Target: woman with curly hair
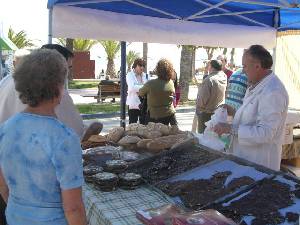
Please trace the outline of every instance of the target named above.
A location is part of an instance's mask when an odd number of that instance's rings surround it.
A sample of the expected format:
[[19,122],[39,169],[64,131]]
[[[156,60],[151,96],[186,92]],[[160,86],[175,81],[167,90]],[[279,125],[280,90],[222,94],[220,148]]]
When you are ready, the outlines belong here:
[[166,125],[177,125],[175,114],[175,110],[173,104],[173,98],[175,91],[174,83],[172,79],[174,75],[174,71],[172,63],[166,59],[162,59],[158,62],[154,72],[159,78],[149,81],[140,89],[139,94],[141,96],[147,96],[148,103],[149,121],[150,122],[162,123]]
[[64,82],[68,72],[67,62],[60,53],[55,50],[39,49],[24,57],[17,67],[13,76],[16,89],[23,104],[27,105],[24,111],[18,113],[0,125],[0,193],[7,204],[6,215],[7,223],[11,225],[65,225],[69,224],[76,225],[86,225],[86,218],[81,189],[83,182],[81,148],[79,138],[76,133],[58,120],[54,109],[61,101],[64,89]]

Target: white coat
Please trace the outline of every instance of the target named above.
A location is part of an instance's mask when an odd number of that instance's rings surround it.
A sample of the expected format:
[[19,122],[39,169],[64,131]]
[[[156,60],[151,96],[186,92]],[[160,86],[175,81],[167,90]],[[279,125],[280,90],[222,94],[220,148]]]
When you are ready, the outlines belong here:
[[127,74],[126,79],[128,90],[127,96],[126,103],[129,107],[129,109],[139,109],[139,105],[141,104],[140,100],[138,96],[139,89],[148,81],[147,77],[145,73],[142,74],[142,84],[139,83],[137,79],[134,71],[133,70]]
[[[0,83],[0,124],[7,120],[10,117],[22,111],[26,108],[26,105],[22,103],[19,97],[19,93],[15,89],[15,84],[12,76],[10,75],[3,79]],[[79,113],[75,106],[71,97],[68,92],[65,90],[62,97],[60,104],[56,106],[55,111],[58,119],[67,126],[75,131],[80,138],[83,134],[84,130],[84,126],[82,118]]]
[[233,120],[233,124],[238,127],[237,134],[233,137],[232,148],[233,154],[237,156],[261,165],[265,166],[274,170],[280,170],[280,165],[284,130],[284,126],[287,114],[289,97],[285,87],[276,75],[273,73],[266,77],[252,90],[247,89],[242,105],[236,113]]

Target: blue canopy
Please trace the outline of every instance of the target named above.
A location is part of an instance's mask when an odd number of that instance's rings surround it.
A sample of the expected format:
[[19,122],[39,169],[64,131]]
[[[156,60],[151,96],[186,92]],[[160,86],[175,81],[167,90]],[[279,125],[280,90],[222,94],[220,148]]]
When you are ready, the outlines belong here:
[[[206,23],[211,23],[248,26],[270,27],[274,27],[278,30],[296,29],[300,29],[300,1],[296,0],[224,0],[48,0],[48,8],[58,5],[79,7],[80,8],[93,9],[118,13],[132,15],[136,15],[159,18]],[[276,22],[276,18],[278,18],[278,22]],[[278,17],[276,16],[278,11]]]

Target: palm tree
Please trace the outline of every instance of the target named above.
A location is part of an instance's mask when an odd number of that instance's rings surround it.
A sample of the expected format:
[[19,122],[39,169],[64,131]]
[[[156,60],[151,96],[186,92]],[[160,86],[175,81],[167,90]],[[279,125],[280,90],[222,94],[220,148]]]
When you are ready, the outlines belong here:
[[8,33],[8,38],[20,49],[28,47],[33,47],[34,45],[32,41],[33,40],[28,39],[27,36],[26,32],[23,30],[22,30],[17,33],[10,27]]
[[[77,38],[79,39],[73,39],[73,47],[74,51],[90,51],[90,49],[98,42],[94,40],[83,39]],[[67,42],[66,39],[62,38],[58,38],[58,43],[65,47],[67,46]],[[68,45],[70,44],[68,41]]]
[[193,61],[195,54],[195,50],[196,48],[194,46],[182,45],[181,55],[180,66],[180,76],[179,83],[181,90],[181,96],[180,101],[183,102],[187,101],[188,99],[189,88],[189,84],[192,79],[193,73],[194,67],[193,69],[194,64]]
[[144,72],[147,73],[147,60],[148,56],[147,58],[148,52],[148,43],[143,43],[143,60],[145,61],[145,65]]
[[107,55],[107,59],[108,61],[107,65],[106,74],[110,76],[110,78],[115,78],[116,74],[114,60],[116,56],[119,51],[121,46],[120,47],[120,42],[114,41],[102,41],[104,40],[98,42],[103,46],[103,47]]
[[126,59],[127,67],[127,71],[128,73],[131,69],[131,67],[135,59],[139,57],[139,53],[138,53],[134,51],[130,50],[127,54]]

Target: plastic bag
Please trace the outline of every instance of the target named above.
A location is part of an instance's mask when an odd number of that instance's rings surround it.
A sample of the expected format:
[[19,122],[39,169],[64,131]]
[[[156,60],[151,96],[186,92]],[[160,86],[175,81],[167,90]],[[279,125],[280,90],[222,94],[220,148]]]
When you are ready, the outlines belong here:
[[232,221],[233,220],[227,218],[217,211],[212,209],[191,213],[187,213],[182,215],[176,215],[173,219],[173,225],[236,225],[236,223]]
[[224,150],[227,146],[228,148],[230,140],[229,135],[226,134],[219,137],[218,134],[213,131],[214,126],[218,124],[219,123],[225,123],[227,122],[228,112],[227,114],[227,109],[221,107],[216,109],[214,114],[211,116],[211,120],[210,120],[205,123],[206,127],[203,134],[196,134],[200,144],[219,151]]
[[170,204],[155,208],[145,210],[141,210],[137,211],[136,216],[143,224],[148,225],[172,225],[172,219],[175,215],[179,214],[184,211],[183,210],[175,205],[171,204]]

